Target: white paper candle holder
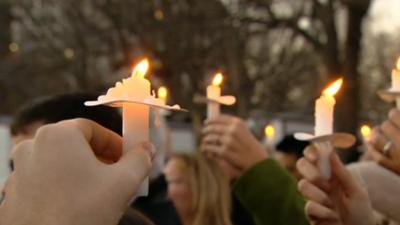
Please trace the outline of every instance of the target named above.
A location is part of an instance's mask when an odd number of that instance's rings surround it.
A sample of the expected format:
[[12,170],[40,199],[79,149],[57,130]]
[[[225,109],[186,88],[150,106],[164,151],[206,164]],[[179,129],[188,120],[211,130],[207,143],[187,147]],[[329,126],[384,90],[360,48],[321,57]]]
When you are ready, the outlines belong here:
[[334,149],[335,148],[348,148],[352,146],[356,142],[356,138],[352,134],[344,133],[335,133],[328,135],[316,136],[312,134],[304,133],[295,133],[295,138],[302,141],[307,141],[312,142],[315,146],[318,152],[319,157],[318,166],[324,179],[330,179],[331,175],[330,156]]
[[379,97],[384,101],[389,103],[396,102],[396,105],[399,110],[400,108],[400,91],[396,91],[391,89],[387,89],[385,90],[380,90],[377,92]]
[[197,103],[201,104],[214,103],[225,105],[231,105],[235,104],[236,100],[237,99],[233,96],[229,95],[225,96],[221,96],[217,98],[208,98],[210,97],[196,95],[194,98],[194,102]]

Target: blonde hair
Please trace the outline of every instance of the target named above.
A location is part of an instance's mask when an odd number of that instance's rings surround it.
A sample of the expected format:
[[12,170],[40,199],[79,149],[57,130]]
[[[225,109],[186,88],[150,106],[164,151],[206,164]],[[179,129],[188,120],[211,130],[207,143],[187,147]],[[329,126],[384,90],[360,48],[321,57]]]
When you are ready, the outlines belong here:
[[193,199],[192,198],[193,207],[196,213],[194,217],[192,225],[232,225],[230,218],[231,204],[231,195],[228,178],[223,173],[215,161],[206,158],[200,154],[175,154],[172,159],[180,160],[183,162],[186,168],[182,168],[188,177]]

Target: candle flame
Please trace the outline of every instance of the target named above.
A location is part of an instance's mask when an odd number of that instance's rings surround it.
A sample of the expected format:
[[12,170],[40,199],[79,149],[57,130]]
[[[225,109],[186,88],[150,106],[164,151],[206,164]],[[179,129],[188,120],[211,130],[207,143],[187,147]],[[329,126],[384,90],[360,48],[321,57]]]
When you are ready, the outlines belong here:
[[223,81],[223,75],[221,73],[217,73],[214,77],[212,83],[213,86],[217,86],[217,87],[221,85]]
[[267,125],[264,130],[265,134],[265,136],[270,138],[274,136],[275,134],[275,130],[274,126],[270,125]]
[[168,95],[168,91],[166,87],[162,86],[158,89],[158,98],[166,100],[164,99],[166,99]]
[[363,125],[360,129],[360,131],[362,135],[364,138],[368,138],[371,134],[371,128],[367,125]]
[[397,65],[396,66],[397,70],[400,70],[400,56],[397,61]]
[[132,76],[141,77],[139,78],[144,78],[149,68],[149,60],[146,58],[139,62],[134,68],[132,72]]
[[337,80],[331,85],[323,91],[323,94],[326,95],[333,96],[338,92],[341,87],[343,82],[343,78],[341,78]]

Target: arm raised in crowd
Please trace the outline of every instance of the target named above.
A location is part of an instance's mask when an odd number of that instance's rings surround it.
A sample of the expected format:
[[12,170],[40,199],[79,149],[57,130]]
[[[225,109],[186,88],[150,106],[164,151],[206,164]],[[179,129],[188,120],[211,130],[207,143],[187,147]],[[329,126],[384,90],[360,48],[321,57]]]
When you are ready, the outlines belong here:
[[122,156],[122,141],[120,136],[91,121],[83,119],[76,119],[45,126],[39,129],[34,139],[23,142],[14,149],[12,155],[15,165],[15,170],[8,179],[5,191],[5,198],[0,207],[0,224],[15,225],[51,225],[55,224],[62,225],[112,225],[117,224],[128,204],[149,171],[154,153],[154,147],[148,143],[139,145]]
[[332,178],[329,180],[324,180],[317,166],[318,154],[314,146],[310,145],[304,152],[305,157],[301,158],[297,164],[298,169],[305,178],[298,183],[300,192],[308,199],[307,203],[305,207],[305,211],[312,224],[331,225],[373,225],[372,210],[367,191],[362,185],[360,181],[351,175],[342,163],[336,153],[333,153],[330,160],[332,168]]
[[297,190],[295,179],[290,176],[288,172],[272,159],[270,159],[268,154],[262,145],[252,134],[244,122],[240,119],[236,117],[225,115],[221,115],[220,117],[207,121],[203,131],[204,137],[201,144],[201,150],[206,153],[226,162],[236,174],[238,178],[234,186],[234,191],[238,198],[244,206],[252,215],[256,224],[260,225],[271,224],[277,225],[282,224],[289,225],[294,224],[298,225],[309,224],[304,214],[304,200]]

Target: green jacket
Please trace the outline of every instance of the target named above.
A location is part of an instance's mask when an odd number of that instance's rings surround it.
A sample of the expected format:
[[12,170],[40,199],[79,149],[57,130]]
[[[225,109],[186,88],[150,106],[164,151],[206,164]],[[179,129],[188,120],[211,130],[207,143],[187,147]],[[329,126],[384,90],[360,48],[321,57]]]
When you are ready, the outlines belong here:
[[234,186],[234,192],[235,194],[243,205],[251,214],[254,220],[257,225],[308,225],[309,223],[304,213],[305,200],[297,190],[297,183],[293,177],[273,159],[267,159],[255,165],[247,171],[239,179]]

